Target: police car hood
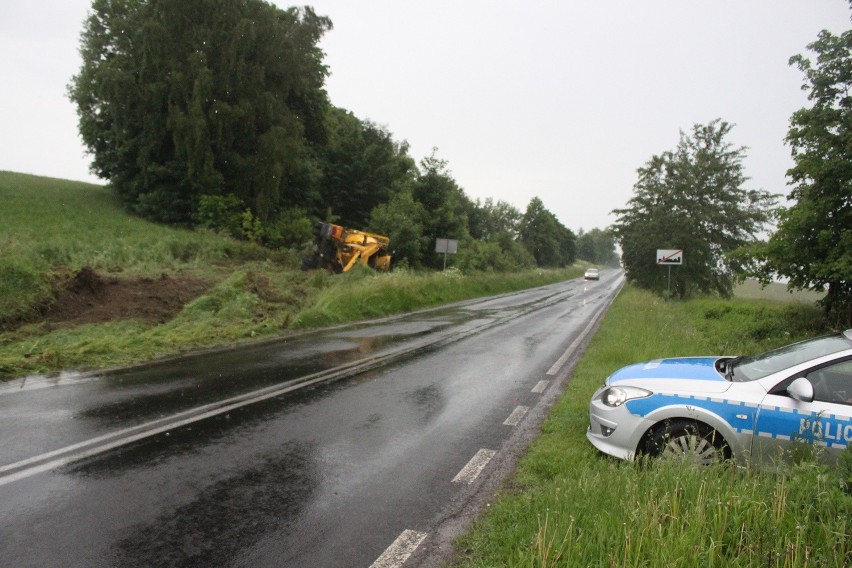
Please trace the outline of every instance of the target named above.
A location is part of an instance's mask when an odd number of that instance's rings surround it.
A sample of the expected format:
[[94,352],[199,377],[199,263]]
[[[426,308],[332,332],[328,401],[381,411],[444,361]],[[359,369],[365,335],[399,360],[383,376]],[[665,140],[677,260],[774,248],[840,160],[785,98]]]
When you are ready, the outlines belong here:
[[726,378],[716,370],[715,364],[721,357],[695,357],[660,359],[627,366],[613,373],[607,380],[607,384],[612,385],[621,383],[643,381],[661,382],[676,381],[678,390],[691,390],[691,385],[697,390],[705,392],[712,391],[721,392],[727,389],[730,385]]

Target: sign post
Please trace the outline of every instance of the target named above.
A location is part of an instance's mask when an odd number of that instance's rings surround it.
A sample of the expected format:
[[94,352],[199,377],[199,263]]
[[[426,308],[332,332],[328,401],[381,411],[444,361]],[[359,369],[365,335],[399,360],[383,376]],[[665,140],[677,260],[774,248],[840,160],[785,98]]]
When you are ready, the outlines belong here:
[[683,249],[657,249],[656,254],[656,265],[668,265],[668,288],[667,292],[670,297],[671,271],[671,265],[679,266],[683,264]]

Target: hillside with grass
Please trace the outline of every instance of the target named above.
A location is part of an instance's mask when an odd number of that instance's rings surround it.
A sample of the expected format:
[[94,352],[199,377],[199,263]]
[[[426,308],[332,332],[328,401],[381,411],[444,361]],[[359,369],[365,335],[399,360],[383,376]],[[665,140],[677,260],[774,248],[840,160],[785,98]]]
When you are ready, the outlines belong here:
[[128,214],[109,187],[8,172],[0,172],[0,329],[0,378],[70,369],[89,369],[131,364],[202,348],[222,346],[277,336],[307,328],[399,313],[443,303],[526,288],[578,276],[582,269],[538,270],[514,274],[399,271],[384,275],[361,269],[338,277],[322,271],[299,271],[304,242],[273,250],[209,231],[182,229],[153,223]]

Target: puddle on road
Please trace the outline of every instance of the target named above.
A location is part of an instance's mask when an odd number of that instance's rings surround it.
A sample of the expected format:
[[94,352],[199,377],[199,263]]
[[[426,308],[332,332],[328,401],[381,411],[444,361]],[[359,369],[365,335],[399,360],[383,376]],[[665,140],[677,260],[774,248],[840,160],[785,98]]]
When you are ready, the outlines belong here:
[[0,384],[0,396],[20,392],[25,392],[35,390],[88,383],[97,380],[97,377],[74,371],[62,371],[53,373],[27,376],[19,379],[14,379]]

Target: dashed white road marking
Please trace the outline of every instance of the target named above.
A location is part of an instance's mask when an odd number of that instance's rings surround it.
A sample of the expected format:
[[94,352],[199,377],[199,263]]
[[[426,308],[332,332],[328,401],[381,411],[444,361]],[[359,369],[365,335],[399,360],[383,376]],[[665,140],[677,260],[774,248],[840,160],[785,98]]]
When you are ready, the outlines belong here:
[[517,426],[529,410],[529,407],[523,406],[517,406],[507,419],[502,423],[506,426]]
[[475,480],[491,460],[496,454],[496,450],[480,449],[461,471],[453,478],[452,482],[470,484]]
[[428,534],[411,530],[405,530],[401,534],[373,563],[369,568],[397,568],[401,567],[425,539]]
[[550,382],[551,381],[545,380],[540,380],[532,390],[531,392],[533,393],[540,394],[544,392],[548,386]]

